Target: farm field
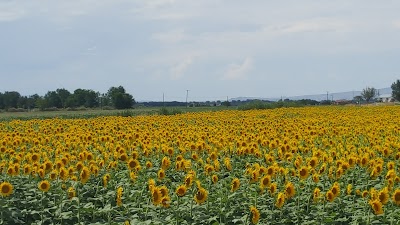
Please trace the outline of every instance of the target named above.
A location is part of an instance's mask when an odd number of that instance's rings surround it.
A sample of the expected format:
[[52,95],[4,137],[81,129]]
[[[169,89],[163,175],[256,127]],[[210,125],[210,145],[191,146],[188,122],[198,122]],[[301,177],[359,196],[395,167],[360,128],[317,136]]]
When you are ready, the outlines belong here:
[[[79,110],[70,111],[66,110],[52,111],[41,111],[19,112],[0,112],[0,121],[20,120],[39,119],[49,119],[53,118],[72,119],[78,119],[91,118],[103,116],[129,116],[152,115],[156,115],[161,113],[162,107],[138,107],[140,108],[120,110],[116,109],[110,110],[95,109]],[[226,107],[166,107],[165,109],[170,112],[174,112],[175,111],[180,113],[191,112],[217,111],[226,110]]]
[[352,107],[329,107],[284,108],[265,110],[202,112],[192,112],[171,116],[149,115],[130,117],[112,116],[83,119],[53,119],[7,120],[0,123],[0,224],[397,224],[400,219],[400,106]]

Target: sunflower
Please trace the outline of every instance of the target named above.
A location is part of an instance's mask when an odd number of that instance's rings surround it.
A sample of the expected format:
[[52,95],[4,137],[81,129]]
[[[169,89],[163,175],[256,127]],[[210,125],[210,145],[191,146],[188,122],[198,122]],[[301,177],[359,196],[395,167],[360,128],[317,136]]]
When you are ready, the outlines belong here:
[[158,187],[154,187],[151,191],[152,199],[153,204],[155,205],[159,205],[161,202],[162,198],[162,194],[159,188]]
[[189,187],[187,188],[191,187],[194,179],[194,176],[191,174],[187,174],[184,179],[184,184],[185,182],[186,187]]
[[211,179],[212,179],[213,184],[216,184],[218,181],[218,176],[216,175],[212,175]]
[[31,172],[31,166],[29,164],[25,164],[23,168],[23,171],[24,175],[29,175]]
[[208,194],[207,190],[203,188],[199,188],[197,192],[194,197],[194,201],[195,200],[197,204],[201,204],[205,202],[207,200]]
[[231,183],[231,192],[234,192],[239,188],[240,184],[240,180],[238,178],[234,178]]
[[364,190],[361,195],[362,195],[363,198],[366,198],[368,195],[370,193],[366,190]]
[[169,192],[168,188],[164,185],[159,188],[161,193],[162,197],[168,196],[168,192]]
[[308,168],[306,166],[302,166],[304,167],[301,167],[299,171],[299,175],[300,179],[306,179],[308,177],[309,173]]
[[281,192],[279,193],[278,194],[275,205],[277,208],[282,208],[283,204],[284,206],[285,200],[285,193]]
[[156,185],[156,183],[154,179],[149,179],[148,182],[148,188],[151,192],[153,190]]
[[55,180],[56,179],[58,174],[57,171],[58,170],[52,170],[49,175],[49,177],[51,180]]
[[123,187],[119,186],[121,187],[118,187],[116,193],[117,191],[116,198],[116,202],[117,206],[121,206],[122,205],[122,201]]
[[273,184],[272,182],[269,188],[269,191],[271,195],[274,195],[277,189],[277,183],[274,182]]
[[166,175],[164,169],[160,169],[157,173],[159,181],[160,180],[164,179]]
[[315,168],[318,162],[318,158],[314,156],[313,156],[308,163],[309,166],[313,168]]
[[103,187],[107,187],[107,185],[111,177],[110,174],[105,174],[102,179],[103,181]]
[[392,197],[392,201],[397,205],[399,206],[400,204],[400,189],[396,189],[398,190],[395,190]]
[[187,186],[185,185],[181,185],[177,187],[175,192],[177,196],[181,197],[184,196],[187,190]]
[[152,168],[153,165],[152,164],[150,161],[147,161],[146,164],[146,168]]
[[168,208],[170,206],[171,200],[169,196],[165,196],[164,197],[163,196],[161,200],[161,204],[164,208]]
[[11,195],[13,191],[13,185],[8,182],[2,182],[0,185],[0,192],[1,190],[0,194],[4,197],[7,197]]
[[293,184],[294,183],[288,182],[285,186],[285,190],[286,198],[288,199],[292,198],[295,194],[295,188]]
[[264,189],[270,186],[271,182],[271,177],[267,175],[266,175],[260,179],[260,185],[259,185],[261,189]]
[[136,159],[130,159],[129,161],[128,159],[127,165],[130,170],[134,170],[136,167],[140,165],[139,161]]
[[326,199],[330,202],[331,202],[335,199],[335,195],[333,194],[332,190],[328,190],[326,193]]
[[346,189],[347,195],[351,195],[352,191],[352,184],[348,184]]
[[162,160],[162,167],[165,171],[169,166],[170,168],[171,163],[170,159],[166,156],[164,156]]
[[50,188],[50,183],[46,180],[41,181],[38,185],[38,188],[43,192],[47,192]]
[[90,176],[90,171],[88,167],[84,166],[80,174],[80,179],[82,183],[83,184],[84,184],[89,180]]
[[46,174],[45,175],[45,170],[43,169],[39,169],[38,172],[40,178],[43,179],[44,179],[44,178]]
[[313,194],[313,200],[314,202],[318,202],[320,197],[320,193],[321,195],[320,190],[318,187],[314,189]]
[[377,199],[373,200],[372,199],[369,203],[374,212],[374,214],[379,215],[384,213],[383,210],[383,206],[381,202]]
[[250,210],[252,218],[252,222],[253,224],[257,224],[260,218],[260,213],[258,209],[256,207],[252,206],[251,205]]
[[389,198],[388,188],[385,188],[381,190],[378,194],[378,198],[380,202],[384,205],[388,202],[390,197]]
[[135,182],[135,181],[137,178],[137,176],[135,172],[133,171],[132,170],[129,174],[131,181],[131,182]]
[[76,196],[76,192],[74,188],[73,187],[69,187],[67,191],[68,195],[69,200],[70,199]]
[[319,175],[317,174],[313,174],[312,179],[315,183],[318,183],[319,181]]
[[268,173],[266,174],[272,177],[275,173],[275,168],[272,166],[270,166],[268,167],[266,172]]
[[340,195],[340,187],[338,182],[335,182],[332,187],[331,190],[331,191],[334,195],[334,197],[336,197]]

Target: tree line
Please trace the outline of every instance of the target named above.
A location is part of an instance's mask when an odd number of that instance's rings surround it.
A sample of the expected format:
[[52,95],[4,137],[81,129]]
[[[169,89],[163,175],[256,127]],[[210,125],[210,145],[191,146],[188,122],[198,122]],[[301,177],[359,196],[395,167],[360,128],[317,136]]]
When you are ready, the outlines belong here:
[[106,107],[120,109],[124,109],[131,108],[135,103],[133,96],[125,91],[123,86],[109,88],[107,92],[102,94],[90,89],[76,89],[75,91],[71,92],[63,88],[57,89],[54,91],[49,91],[43,96],[36,94],[28,96],[22,96],[18,91],[7,91],[3,93],[0,92],[0,109],[6,110],[13,109],[23,109],[28,110],[36,108],[42,110],[68,108],[77,108],[82,107],[89,108]]

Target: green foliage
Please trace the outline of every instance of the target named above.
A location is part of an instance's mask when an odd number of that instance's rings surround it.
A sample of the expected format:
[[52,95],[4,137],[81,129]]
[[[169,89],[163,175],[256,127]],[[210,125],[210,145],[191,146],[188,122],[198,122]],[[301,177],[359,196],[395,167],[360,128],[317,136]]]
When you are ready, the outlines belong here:
[[368,102],[378,95],[378,91],[375,88],[371,87],[367,87],[362,91],[361,96]]
[[117,87],[112,87],[108,90],[107,94],[107,98],[109,98],[111,102],[112,105],[117,109],[125,109],[132,108],[132,107],[135,102],[132,95],[129,94],[125,92],[125,89],[121,86]]
[[392,96],[395,100],[400,101],[400,80],[398,80],[391,85],[392,91]]
[[174,115],[183,113],[182,111],[176,108],[171,109],[165,108],[167,107],[164,107],[160,108],[160,109],[158,113],[160,115]]
[[270,109],[286,107],[300,107],[310,105],[316,105],[319,103],[316,101],[311,100],[307,99],[304,99],[296,101],[288,100],[290,99],[284,99],[286,100],[282,100],[275,102],[266,102],[259,100],[254,100],[246,104],[242,105],[241,104],[238,108],[239,110],[243,110],[264,109]]

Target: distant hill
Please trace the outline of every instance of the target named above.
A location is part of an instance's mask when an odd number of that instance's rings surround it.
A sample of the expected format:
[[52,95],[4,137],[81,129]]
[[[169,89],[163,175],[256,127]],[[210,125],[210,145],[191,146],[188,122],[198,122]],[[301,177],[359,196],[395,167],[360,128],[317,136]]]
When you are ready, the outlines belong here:
[[[346,92],[328,93],[328,96],[329,100],[341,100],[352,100],[354,96],[356,96],[361,95],[361,91],[350,91]],[[297,100],[305,99],[309,99],[318,101],[322,101],[327,99],[327,97],[326,92],[325,94],[307,95],[298,96],[284,97],[284,99]],[[230,99],[232,101],[238,101],[238,100],[242,101],[260,99],[258,100],[277,101],[281,99],[279,98],[267,98],[247,97],[239,97]],[[392,89],[389,87],[387,88],[378,89],[380,95],[392,94]]]

